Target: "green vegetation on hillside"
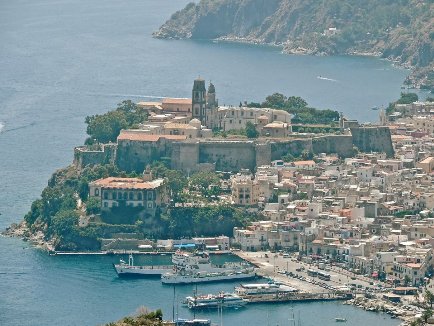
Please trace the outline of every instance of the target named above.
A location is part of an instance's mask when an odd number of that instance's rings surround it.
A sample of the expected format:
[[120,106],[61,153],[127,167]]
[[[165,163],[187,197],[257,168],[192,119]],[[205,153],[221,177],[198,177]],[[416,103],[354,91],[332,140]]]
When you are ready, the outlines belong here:
[[120,232],[134,232],[135,228],[128,225],[124,227],[119,225],[115,230],[104,224],[95,224],[82,228],[78,227],[79,216],[84,213],[77,208],[78,199],[80,198],[89,204],[87,209],[89,213],[95,213],[99,211],[99,203],[92,199],[88,200],[88,191],[87,186],[88,182],[101,178],[111,176],[130,176],[125,173],[120,171],[114,165],[106,165],[102,166],[98,165],[93,167],[85,167],[80,173],[72,166],[56,171],[48,182],[48,186],[42,191],[41,197],[32,203],[30,211],[25,215],[24,220],[32,232],[42,231],[47,239],[54,239],[55,249],[64,250],[87,249],[99,249],[99,243],[96,238],[109,234],[111,231]]
[[162,326],[163,324],[162,320],[163,316],[162,311],[159,309],[152,312],[148,312],[146,308],[145,311],[133,317],[126,317],[116,322],[112,322],[105,325],[108,326]]
[[395,105],[398,104],[410,104],[415,102],[418,101],[418,95],[415,93],[407,93],[401,92],[400,98],[397,101],[390,103],[386,110],[387,115],[388,114],[391,114],[395,109]]
[[337,124],[339,120],[339,112],[327,109],[323,110],[308,107],[308,103],[300,97],[293,96],[287,97],[280,93],[274,93],[274,94],[267,96],[264,102],[260,103],[249,103],[247,107],[258,107],[280,109],[288,112],[294,115],[291,123],[310,124],[323,124],[330,125]]
[[[210,203],[217,201],[217,195],[221,193],[220,184],[220,177],[214,173],[197,172],[188,179],[182,172],[169,169],[161,163],[155,163],[152,169],[155,176],[167,178],[171,192],[173,204],[196,200],[211,205],[203,207],[171,207],[165,214],[159,214],[154,218],[142,216],[140,208],[134,207],[117,207],[108,212],[104,212],[96,221],[91,221],[87,226],[79,227],[80,216],[100,213],[100,200],[88,197],[88,183],[97,179],[111,176],[120,177],[137,177],[136,173],[128,174],[111,165],[98,165],[78,171],[74,166],[70,166],[54,173],[47,186],[43,191],[41,197],[32,203],[30,211],[25,215],[24,219],[27,225],[33,233],[42,231],[46,240],[52,240],[56,250],[100,250],[100,238],[110,238],[113,233],[136,233],[150,239],[175,237],[232,235],[233,228],[237,226],[245,226],[247,222],[256,219],[256,215],[249,214],[243,209]],[[80,198],[86,209],[77,207]]]
[[86,144],[92,144],[96,142],[101,143],[115,142],[121,130],[131,128],[137,127],[138,124],[147,120],[147,115],[146,111],[138,106],[130,100],[126,100],[119,104],[116,109],[100,115],[86,116],[85,122],[87,125],[87,133],[90,137],[86,140]]
[[285,52],[290,53],[326,54],[330,55],[343,54],[366,54],[377,55],[418,68],[410,78],[410,83],[418,83],[421,87],[433,89],[434,85],[434,1],[406,0],[272,0],[201,0],[198,4],[190,3],[182,10],[175,13],[153,36],[160,38],[222,39],[283,46]]

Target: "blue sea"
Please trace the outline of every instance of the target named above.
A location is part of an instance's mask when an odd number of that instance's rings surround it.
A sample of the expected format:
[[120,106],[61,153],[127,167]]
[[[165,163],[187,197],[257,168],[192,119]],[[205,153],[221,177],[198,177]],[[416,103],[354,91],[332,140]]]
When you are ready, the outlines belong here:
[[[186,5],[190,0],[18,0],[0,1],[0,230],[21,219],[47,183],[52,171],[72,163],[73,147],[82,144],[85,138],[84,116],[105,112],[124,99],[143,100],[161,96],[190,97],[194,77],[200,76],[215,84],[220,104],[237,104],[241,101],[262,101],[266,95],[276,92],[304,97],[312,107],[332,108],[361,121],[376,121],[378,112],[369,108],[385,105],[399,97],[402,83],[408,71],[393,67],[390,62],[374,58],[360,57],[320,57],[284,55],[276,48],[204,41],[157,40],[150,36],[172,13]],[[173,289],[162,285],[158,280],[118,280],[111,264],[120,257],[96,256],[50,256],[17,239],[0,237],[0,325],[97,325],[116,320],[135,311],[140,306],[163,309],[166,318],[172,318],[173,305],[179,317],[188,317],[192,314],[177,302],[193,292],[192,286],[179,287],[173,304]],[[334,316],[345,316],[348,320],[347,325],[398,325],[386,315],[370,313],[336,303],[293,304],[294,313],[301,316],[302,325],[335,325]],[[223,317],[224,325],[288,325],[290,305],[257,305],[246,309],[226,312]],[[202,293],[233,289],[235,283],[201,285]],[[218,322],[217,313],[210,312],[199,315]]]

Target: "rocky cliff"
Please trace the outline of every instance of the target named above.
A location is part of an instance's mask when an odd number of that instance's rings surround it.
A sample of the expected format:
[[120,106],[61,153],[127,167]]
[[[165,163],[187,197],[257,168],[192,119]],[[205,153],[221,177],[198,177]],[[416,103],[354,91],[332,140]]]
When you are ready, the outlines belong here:
[[190,3],[182,10],[175,13],[153,36],[160,38],[216,39],[264,44],[281,45],[286,53],[300,53],[322,55],[347,54],[363,54],[378,55],[395,61],[401,64],[420,68],[417,77],[420,82],[434,69],[434,0],[259,0],[201,0],[198,4]]

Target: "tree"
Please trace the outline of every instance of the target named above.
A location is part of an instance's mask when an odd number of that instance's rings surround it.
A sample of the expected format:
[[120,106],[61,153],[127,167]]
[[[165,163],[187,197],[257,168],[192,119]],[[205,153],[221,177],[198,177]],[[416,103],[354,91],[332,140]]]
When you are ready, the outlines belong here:
[[407,275],[405,275],[404,280],[404,285],[407,286],[411,281],[410,277]]
[[291,96],[289,97],[288,97],[285,103],[285,107],[289,109],[299,109],[307,107],[308,104],[307,103],[303,98],[296,96]]
[[433,316],[433,311],[431,309],[427,309],[423,311],[422,316],[423,321],[424,319],[425,324],[427,324],[429,318]]
[[410,104],[418,101],[418,95],[415,93],[401,93],[401,95],[400,99],[395,103],[400,104]]
[[86,213],[90,215],[91,214],[96,214],[100,213],[101,209],[101,201],[100,199],[95,197],[91,197],[86,203]]
[[220,179],[218,175],[215,173],[202,172],[198,172],[192,175],[190,178],[189,182],[192,187],[197,189],[198,190],[204,190],[208,189],[210,185],[216,185],[220,183]]
[[431,291],[427,290],[426,289],[424,296],[425,302],[430,305],[430,307],[431,309],[434,302],[434,295]]
[[76,211],[70,210],[64,210],[57,213],[52,219],[50,228],[53,232],[59,236],[68,236],[72,234],[74,229],[78,224],[79,217]]
[[281,109],[285,107],[285,104],[287,100],[287,97],[280,93],[274,93],[274,94],[267,96],[265,100],[266,101],[261,104],[262,107],[267,107]]
[[257,138],[259,136],[259,132],[256,129],[254,125],[254,124],[249,121],[249,122],[246,123],[246,134],[248,138]]

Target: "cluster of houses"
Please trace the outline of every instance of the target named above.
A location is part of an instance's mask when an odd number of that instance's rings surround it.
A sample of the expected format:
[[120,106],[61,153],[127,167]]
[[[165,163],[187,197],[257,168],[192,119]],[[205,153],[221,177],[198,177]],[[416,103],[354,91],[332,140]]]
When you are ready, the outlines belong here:
[[[312,257],[322,257],[342,263],[356,273],[414,285],[424,284],[426,276],[433,273],[434,217],[434,132],[431,126],[434,121],[434,109],[429,102],[426,106],[416,103],[411,115],[387,123],[391,129],[395,155],[394,159],[387,159],[383,153],[360,154],[352,158],[341,160],[332,156],[320,156],[311,161],[302,161],[287,163],[276,161],[270,166],[259,167],[255,175],[246,172],[232,177],[232,204],[247,205],[256,201],[266,220],[251,223],[246,229],[234,228],[234,241],[242,250],[287,249]],[[426,121],[425,125],[415,124],[420,120]]]

